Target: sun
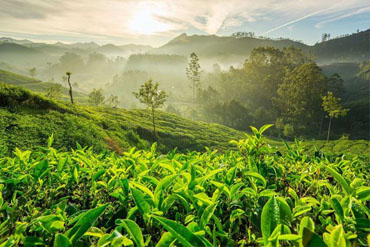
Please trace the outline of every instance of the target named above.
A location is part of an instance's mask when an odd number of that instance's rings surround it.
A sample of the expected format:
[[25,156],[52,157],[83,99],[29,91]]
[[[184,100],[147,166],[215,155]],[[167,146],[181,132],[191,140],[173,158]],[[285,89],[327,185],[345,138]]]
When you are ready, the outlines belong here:
[[149,9],[141,9],[135,12],[133,16],[133,17],[129,23],[129,29],[135,33],[149,35],[157,33],[164,32],[169,30],[169,25],[160,21],[156,19],[154,13]]

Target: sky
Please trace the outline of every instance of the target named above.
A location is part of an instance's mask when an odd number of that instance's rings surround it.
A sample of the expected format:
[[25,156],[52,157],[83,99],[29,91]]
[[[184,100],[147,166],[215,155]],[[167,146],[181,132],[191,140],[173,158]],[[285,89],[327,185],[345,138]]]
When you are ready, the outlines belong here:
[[182,33],[227,36],[237,31],[254,32],[256,36],[264,36],[274,38],[282,37],[302,41],[307,44],[313,44],[320,41],[323,33],[330,33],[332,37],[370,29],[370,0],[0,0],[0,36],[22,39],[27,39],[38,42],[54,43],[60,41],[65,43],[80,42],[95,42],[99,44],[113,43],[122,45],[132,43],[159,46],[164,44]]

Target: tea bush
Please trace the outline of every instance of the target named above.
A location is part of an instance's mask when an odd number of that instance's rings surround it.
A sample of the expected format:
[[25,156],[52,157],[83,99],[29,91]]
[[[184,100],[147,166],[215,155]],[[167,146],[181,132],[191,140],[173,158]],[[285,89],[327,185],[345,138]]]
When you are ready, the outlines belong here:
[[155,143],[148,151],[132,149],[120,156],[110,152],[95,153],[90,149],[78,147],[70,152],[58,151],[52,147],[53,135],[49,138],[47,147],[32,152],[16,149],[13,157],[0,157],[0,246],[183,246],[330,246],[367,246],[370,240],[370,186],[369,164],[366,160],[355,157],[328,157],[323,154],[307,155],[299,144],[287,147],[283,155],[267,144],[262,133],[270,126],[264,126],[259,130],[252,128],[254,134],[246,139],[231,142],[237,146],[237,151],[215,151],[179,153],[175,150],[165,154],[158,154]]

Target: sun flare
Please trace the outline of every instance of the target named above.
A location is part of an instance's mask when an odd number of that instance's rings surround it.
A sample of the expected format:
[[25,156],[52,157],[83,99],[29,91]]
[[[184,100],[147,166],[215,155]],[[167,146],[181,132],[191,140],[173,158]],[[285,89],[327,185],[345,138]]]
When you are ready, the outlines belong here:
[[151,10],[145,9],[141,9],[135,13],[132,19],[129,23],[129,28],[135,33],[148,35],[163,32],[169,30],[169,25],[156,19],[154,14]]

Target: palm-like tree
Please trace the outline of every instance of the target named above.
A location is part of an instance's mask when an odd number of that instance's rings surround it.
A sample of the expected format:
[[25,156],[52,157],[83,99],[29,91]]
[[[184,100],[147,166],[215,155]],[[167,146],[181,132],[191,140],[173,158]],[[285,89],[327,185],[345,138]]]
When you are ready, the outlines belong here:
[[66,72],[66,74],[68,79],[69,89],[70,87],[69,91],[70,99],[72,104],[74,104],[72,89],[72,86],[70,82],[70,77],[72,73],[70,72]]

